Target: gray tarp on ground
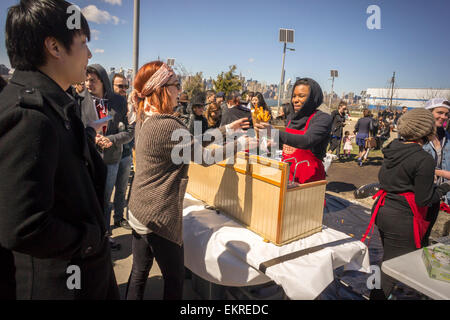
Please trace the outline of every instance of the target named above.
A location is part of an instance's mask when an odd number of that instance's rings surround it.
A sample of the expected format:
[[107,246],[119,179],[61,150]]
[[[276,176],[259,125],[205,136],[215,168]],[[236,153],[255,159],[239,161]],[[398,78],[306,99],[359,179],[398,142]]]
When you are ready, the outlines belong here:
[[[324,210],[323,224],[329,227],[342,232],[353,235],[357,239],[361,239],[366,230],[371,218],[371,210],[365,207],[351,202],[342,198],[326,194],[326,206]],[[355,271],[344,271],[342,267],[335,270],[335,281],[321,293],[318,299],[363,299],[369,297],[370,291],[367,287],[367,279],[372,275]],[[375,225],[373,235],[369,234],[370,239],[366,239],[365,244],[369,247],[370,264],[381,266],[383,254],[383,249],[380,235]],[[405,285],[398,283],[392,292],[396,299],[414,299],[427,299],[426,297]]]
[[[341,198],[326,194],[326,206],[324,209],[323,224],[329,227],[342,232],[353,235],[357,239],[361,239],[366,230],[371,218],[371,210],[362,206]],[[369,274],[353,271],[344,271],[343,268],[337,268],[335,272],[336,281],[331,285],[321,294],[320,299],[364,299],[362,295],[369,296],[370,292],[366,284]],[[380,265],[382,260],[383,250],[381,240],[377,229],[375,225],[373,233],[365,242],[369,249],[370,261],[371,265]],[[338,281],[341,280],[350,286],[349,288]]]

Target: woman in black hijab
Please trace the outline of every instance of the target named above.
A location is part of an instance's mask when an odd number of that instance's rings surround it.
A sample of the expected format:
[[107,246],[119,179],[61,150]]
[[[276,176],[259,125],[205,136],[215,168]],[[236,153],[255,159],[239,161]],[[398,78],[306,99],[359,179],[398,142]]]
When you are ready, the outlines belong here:
[[[332,121],[331,116],[317,109],[323,103],[323,94],[320,85],[312,79],[308,78],[302,78],[295,82],[291,98],[290,111],[285,132],[279,132],[279,141],[283,146],[283,155],[282,160],[286,162],[291,162],[290,180],[300,183],[316,181],[325,179],[325,170],[322,162],[325,155],[330,136]],[[270,125],[262,123],[254,125],[256,131],[267,129]],[[305,160],[308,162],[300,164],[294,177],[295,164]]]

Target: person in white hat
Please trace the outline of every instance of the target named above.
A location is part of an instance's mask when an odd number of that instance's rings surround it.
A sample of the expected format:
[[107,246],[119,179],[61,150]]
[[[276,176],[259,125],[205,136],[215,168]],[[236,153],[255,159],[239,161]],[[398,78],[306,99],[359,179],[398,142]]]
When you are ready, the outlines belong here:
[[[435,120],[435,123],[437,130],[435,137],[430,141],[424,145],[424,149],[432,155],[436,162],[436,168],[446,171],[450,171],[450,134],[445,129],[445,125],[449,118],[450,106],[450,102],[443,98],[434,98],[426,102],[425,108],[431,111]],[[450,195],[447,195],[447,204],[450,199]],[[442,184],[442,177],[437,182]]]
[[[450,102],[448,99],[440,98],[434,98],[426,102],[425,108],[431,111],[435,120],[436,129],[436,135],[428,143],[424,144],[423,149],[432,155],[435,161],[436,167],[435,173],[436,175],[436,185],[440,185],[450,180],[450,133],[446,131],[445,126],[449,118],[450,106]],[[433,227],[437,219],[439,212],[439,204],[436,204],[429,210],[430,226],[425,237],[428,238]],[[442,199],[445,203],[450,204],[450,191]]]

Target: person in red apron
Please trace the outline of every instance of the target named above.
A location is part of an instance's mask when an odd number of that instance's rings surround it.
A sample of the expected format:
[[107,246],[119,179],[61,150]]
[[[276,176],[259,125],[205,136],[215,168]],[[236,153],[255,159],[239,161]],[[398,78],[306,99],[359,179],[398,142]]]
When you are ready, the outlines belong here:
[[[330,136],[332,120],[330,115],[317,109],[323,103],[323,94],[320,85],[312,79],[308,78],[302,78],[295,82],[292,93],[289,116],[285,132],[279,131],[279,141],[283,146],[282,161],[291,163],[290,170],[290,180],[299,183],[304,183],[322,180],[326,178],[323,162]],[[255,131],[266,130],[270,128],[269,124],[262,123],[258,124],[254,124]],[[297,170],[294,169],[298,163]]]
[[[429,207],[434,204],[439,204],[440,200],[450,189],[450,184],[434,185],[434,173],[435,165],[432,156],[422,149],[422,145],[435,134],[435,126],[433,117],[430,111],[421,108],[410,110],[400,118],[398,125],[398,132],[402,139],[394,139],[388,146],[383,149],[384,159],[379,175],[380,191],[373,197],[377,199],[372,208],[372,217],[368,227],[361,241],[370,240],[374,226],[378,227],[384,250],[383,261],[397,257],[416,250],[427,244],[426,233],[430,225]],[[385,299],[390,296],[395,283],[393,279],[381,272],[381,289],[374,289],[371,293],[371,299]]]

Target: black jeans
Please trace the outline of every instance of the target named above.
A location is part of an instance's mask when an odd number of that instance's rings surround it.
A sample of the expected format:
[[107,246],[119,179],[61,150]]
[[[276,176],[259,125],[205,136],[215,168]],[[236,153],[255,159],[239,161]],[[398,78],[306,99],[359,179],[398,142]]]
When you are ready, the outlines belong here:
[[[407,209],[399,210],[399,208],[393,208],[389,206],[388,199],[386,199],[385,206],[380,208],[375,222],[378,228],[382,241],[384,252],[382,262],[417,250],[414,239],[413,222],[413,216],[412,211]],[[385,297],[389,297],[390,294],[394,286],[397,281],[393,279],[381,271],[381,287],[384,292]]]
[[336,155],[338,155],[339,157],[341,145],[341,137],[332,137],[330,143],[330,152],[334,152],[336,149]]
[[144,293],[146,282],[153,263],[153,259],[155,258],[161,270],[164,281],[164,289],[163,300],[181,300],[183,295],[184,271],[184,253],[183,246],[180,246],[173,242],[161,237],[154,233],[143,235],[139,235],[133,229],[132,234],[133,235],[132,246],[133,261],[131,273],[127,284],[126,297],[127,300],[142,300]]

